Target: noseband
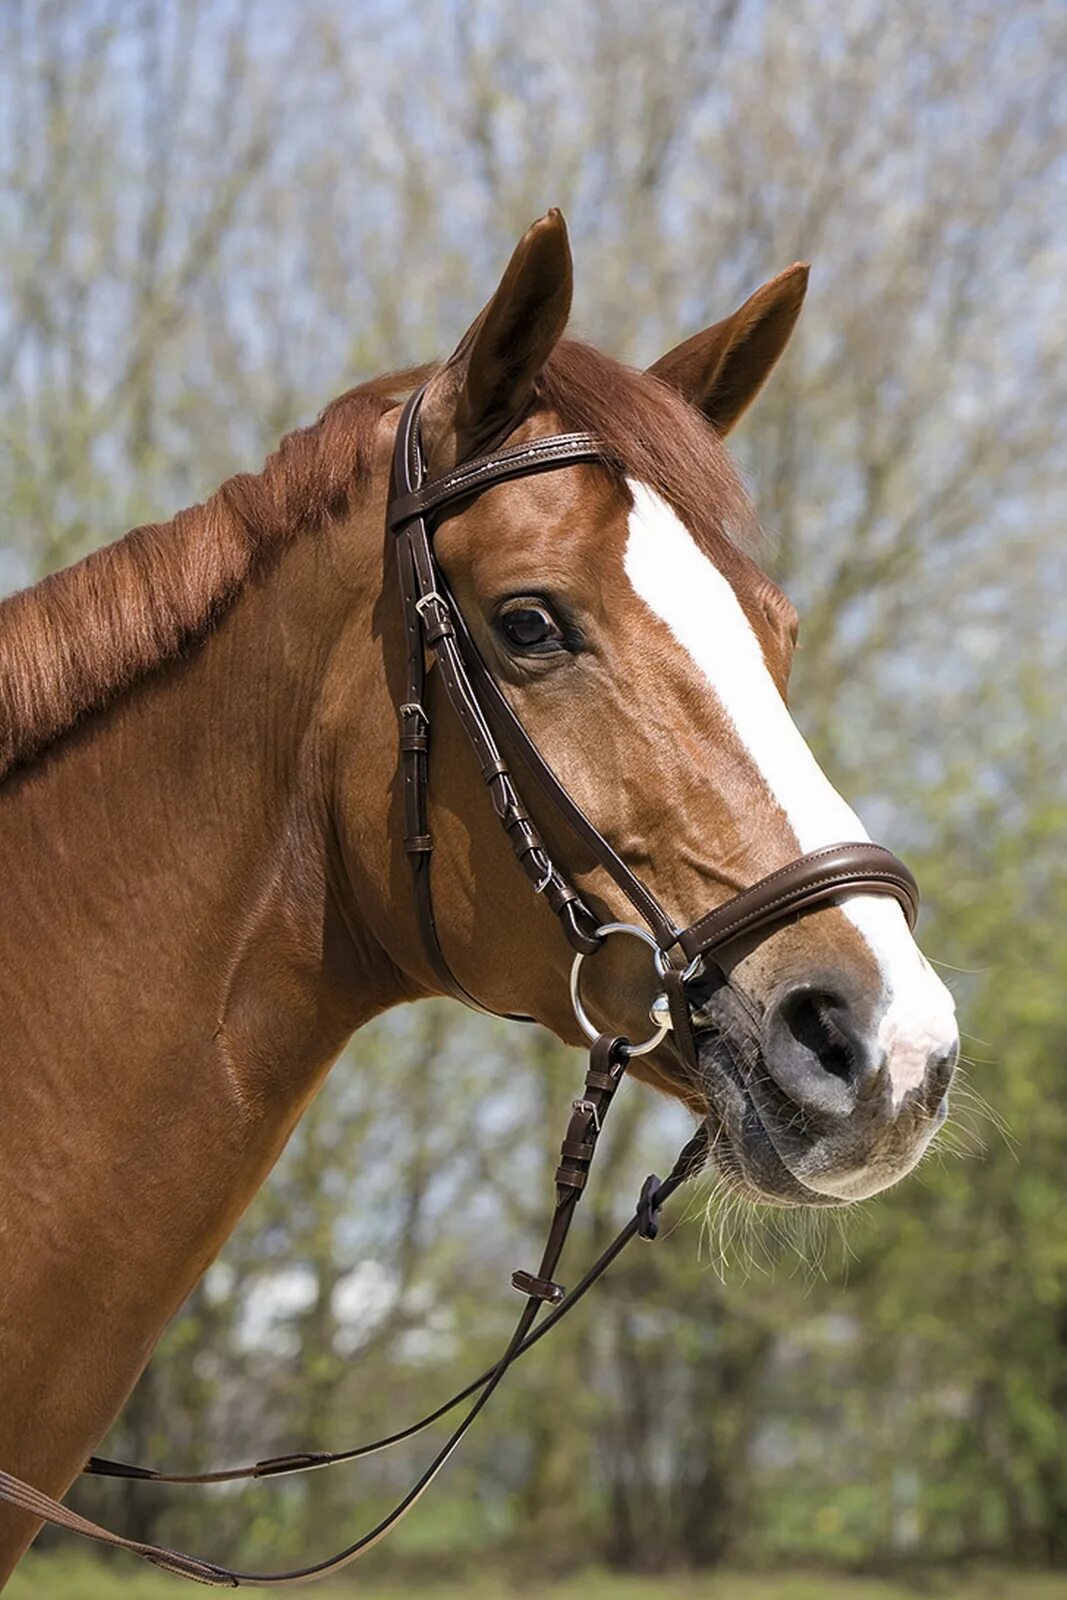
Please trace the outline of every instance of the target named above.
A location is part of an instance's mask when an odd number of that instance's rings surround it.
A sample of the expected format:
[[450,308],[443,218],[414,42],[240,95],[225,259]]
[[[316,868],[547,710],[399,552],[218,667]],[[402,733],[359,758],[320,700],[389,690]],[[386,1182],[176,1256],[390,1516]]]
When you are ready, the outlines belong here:
[[[556,1201],[538,1270],[514,1272],[511,1282],[526,1298],[515,1330],[499,1361],[426,1417],[387,1437],[344,1451],[304,1451],[201,1474],[174,1474],[91,1456],[86,1473],[169,1483],[217,1483],[295,1474],[362,1458],[413,1437],[469,1399],[471,1406],[401,1502],[371,1530],[329,1559],[287,1572],[254,1575],[122,1536],[88,1520],[11,1474],[0,1472],[0,1499],[44,1521],[139,1556],[177,1575],[214,1587],[296,1583],[340,1569],[382,1539],[416,1503],[452,1454],[511,1366],[578,1303],[632,1238],[655,1239],[661,1205],[705,1162],[708,1135],[702,1126],[682,1149],[668,1178],[646,1178],[635,1212],[583,1278],[567,1293],[554,1277],[608,1110],[631,1057],[655,1049],[671,1030],[682,1058],[695,1074],[698,1063],[685,986],[703,968],[744,939],[769,934],[799,913],[856,892],[896,898],[913,927],[920,899],[910,870],[886,848],[867,842],[845,843],[817,850],[784,865],[680,929],[559,782],[517,717],[484,662],[435,558],[432,535],[436,514],[499,483],[584,462],[611,462],[600,442],[588,432],[555,435],[487,454],[428,481],[419,436],[420,389],[404,406],[397,431],[387,526],[396,544],[407,654],[406,699],[398,706],[406,836],[420,935],[432,969],[446,993],[481,1011],[485,1009],[454,975],[444,955],[434,917],[430,872],[433,845],[428,816],[430,721],[425,703],[426,653],[431,650],[456,719],[473,747],[495,813],[533,890],[549,903],[574,951],[570,990],[576,1018],[592,1044],[582,1094],[573,1103],[555,1176]],[[579,993],[582,964],[613,934],[629,934],[647,943],[663,993],[652,1006],[653,1034],[638,1043],[596,1029]],[[548,852],[501,753],[503,745],[517,754],[543,799],[589,849],[643,923],[601,922]],[[534,1328],[544,1304],[553,1308]]]

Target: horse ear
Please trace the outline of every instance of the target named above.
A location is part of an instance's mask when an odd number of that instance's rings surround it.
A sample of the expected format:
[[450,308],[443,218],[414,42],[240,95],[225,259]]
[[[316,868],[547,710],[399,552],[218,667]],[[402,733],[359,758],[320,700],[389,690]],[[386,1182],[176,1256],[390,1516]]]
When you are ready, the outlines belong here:
[[682,394],[687,401],[699,408],[720,434],[727,434],[760,392],[786,346],[801,309],[810,271],[807,263],[796,263],[759,288],[736,312],[672,349],[649,369],[650,373]]
[[454,354],[428,385],[420,416],[424,445],[435,472],[442,471],[488,448],[517,424],[529,402],[536,377],[564,331],[570,311],[573,283],[572,263],[565,222],[559,209],[551,210],[531,226],[519,242],[494,295],[465,334]]

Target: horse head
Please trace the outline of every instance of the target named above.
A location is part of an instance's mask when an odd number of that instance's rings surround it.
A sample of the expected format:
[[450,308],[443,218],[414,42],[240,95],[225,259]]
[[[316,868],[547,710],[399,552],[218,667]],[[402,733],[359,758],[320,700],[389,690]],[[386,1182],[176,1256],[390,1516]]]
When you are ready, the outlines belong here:
[[[564,337],[573,283],[564,221],[553,211],[523,237],[493,297],[423,391],[419,437],[429,475],[445,474],[473,457],[580,428],[602,441],[603,458],[502,482],[444,505],[435,521],[434,553],[477,655],[559,783],[680,928],[805,854],[868,834],[822,772],[786,708],[797,626],[794,607],[752,559],[754,512],[722,442],[769,377],[793,329],[806,289],[807,269],[794,265],[763,286],[738,310],[638,373]],[[724,1175],[752,1199],[828,1205],[871,1195],[913,1168],[943,1119],[958,1046],[952,999],[917,947],[898,902],[847,886],[840,895],[750,934],[686,973],[696,1051],[670,1032],[636,1069],[707,1119],[715,1158]],[[570,952],[544,902],[532,901],[487,807],[484,782],[431,665],[425,700],[433,734],[429,778],[434,917],[442,951],[461,988],[492,1012],[530,1015],[572,1043],[581,1038],[567,995]],[[660,979],[641,940],[611,940],[582,973],[583,1005],[598,1027],[643,1039]],[[507,753],[546,848],[603,923],[633,920],[601,861],[525,773],[522,749]],[[414,940],[395,957],[431,991],[439,988]],[[380,426],[390,437],[398,418],[389,411]]]

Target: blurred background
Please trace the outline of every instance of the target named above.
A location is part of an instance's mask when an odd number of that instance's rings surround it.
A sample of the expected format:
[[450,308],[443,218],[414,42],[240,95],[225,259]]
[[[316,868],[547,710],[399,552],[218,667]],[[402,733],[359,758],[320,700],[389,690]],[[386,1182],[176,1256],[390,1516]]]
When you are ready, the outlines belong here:
[[[204,495],[361,377],[448,351],[492,288],[518,234],[551,204],[567,213],[577,262],[576,329],[621,357],[645,365],[798,257],[814,263],[808,305],[782,369],[735,439],[767,529],[764,559],[801,608],[793,707],[821,760],[878,837],[909,856],[926,891],[922,939],[961,1004],[967,1063],[938,1149],[899,1190],[819,1226],[696,1199],[654,1249],[634,1249],[559,1337],[520,1366],[453,1466],[396,1539],[331,1593],[578,1593],[576,1574],[596,1568],[585,1595],[887,1596],[912,1583],[943,1595],[1067,1595],[1067,774],[1062,701],[1067,652],[1064,610],[1067,10],[1059,0],[671,0],[554,0],[537,8],[517,0],[240,0],[1,0],[0,17],[0,593]],[[170,1329],[104,1453],[190,1469],[312,1446],[343,1447],[418,1415],[495,1356],[517,1310],[507,1279],[541,1237],[561,1116],[577,1081],[577,1058],[548,1038],[433,1003],[385,1017],[353,1042],[236,1235]],[[255,1567],[319,1557],[372,1522],[429,1455],[422,1440],[393,1458],[231,1492],[82,1484],[75,1504],[135,1535]],[[590,1259],[629,1211],[645,1173],[670,1161],[687,1119],[634,1084],[616,1109],[569,1259]],[[69,1543],[45,1538],[8,1591],[19,1600],[176,1594],[175,1581],[72,1557]]]

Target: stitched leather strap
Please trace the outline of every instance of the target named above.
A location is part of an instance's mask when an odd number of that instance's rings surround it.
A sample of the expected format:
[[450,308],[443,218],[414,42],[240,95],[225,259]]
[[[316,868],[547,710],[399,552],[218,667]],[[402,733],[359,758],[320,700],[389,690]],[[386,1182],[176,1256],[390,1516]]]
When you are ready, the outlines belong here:
[[729,944],[780,924],[802,910],[826,903],[842,894],[866,893],[892,896],[901,905],[910,927],[914,927],[919,908],[919,891],[911,871],[889,850],[871,842],[844,843],[814,851],[771,873],[697,921],[678,935],[676,941],[689,959],[721,953]]
[[388,513],[388,525],[395,532],[406,523],[456,500],[478,493],[494,484],[584,461],[603,461],[605,456],[604,448],[594,435],[582,431],[542,438],[467,462],[419,487],[394,495]]
[[[272,1476],[295,1474],[346,1463],[376,1454],[419,1435],[481,1389],[497,1369],[493,1365],[427,1415],[387,1436],[341,1451],[304,1450],[236,1467],[196,1474],[170,1473],[123,1463],[96,1456],[90,1457],[83,1471],[95,1475],[141,1479],[145,1481],[192,1484],[245,1481]],[[708,1131],[701,1126],[683,1148],[669,1177],[650,1195],[647,1179],[634,1216],[556,1308],[542,1319],[524,1341],[517,1355],[524,1354],[539,1342],[595,1284],[633,1236],[645,1237],[639,1230],[651,1207],[657,1212],[678,1187],[702,1168],[707,1155]]]
[[428,819],[430,721],[425,702],[425,648],[433,650],[450,706],[474,750],[496,814],[528,879],[557,915],[572,947],[589,954],[598,947],[597,920],[552,860],[512,780],[456,645],[458,612],[447,592],[433,553],[426,516],[443,505],[506,480],[602,457],[602,450],[590,434],[558,435],[472,461],[426,484],[418,432],[421,390],[403,408],[395,440],[388,525],[396,534],[398,573],[404,623],[407,666],[406,697],[400,708],[400,745],[405,811],[405,846],[411,867],[414,899],[421,940],[435,975],[447,993],[478,1010],[486,1009],[455,976],[444,954],[433,911],[431,868],[433,841]]
[[[633,873],[561,783],[522,724],[483,661],[463,617],[453,599],[452,604],[457,646],[487,719],[496,734],[529,773],[543,797],[564,819],[644,920],[665,950],[676,940],[679,932],[648,887]],[[450,594],[446,583],[441,579],[446,594]]]
[[[452,974],[443,953],[433,917],[430,871],[431,838],[427,822],[429,728],[421,704],[425,673],[423,644],[434,651],[449,701],[478,758],[497,815],[534,887],[549,899],[573,948],[590,953],[597,948],[596,919],[551,859],[520,797],[500,748],[503,744],[531,778],[544,800],[565,821],[645,921],[663,952],[681,952],[687,962],[712,956],[744,938],[780,925],[800,912],[856,891],[895,897],[913,926],[918,911],[918,890],[911,872],[888,849],[869,843],[841,844],[811,853],[775,871],[680,931],[648,888],[629,868],[560,782],[524,728],[482,658],[434,557],[429,520],[441,508],[508,479],[606,457],[593,435],[572,433],[543,438],[484,456],[426,483],[418,438],[419,392],[404,407],[398,428],[388,526],[396,532],[409,660],[409,700],[419,702],[422,727],[413,726],[415,711],[401,727],[408,848],[422,937],[432,964],[447,991],[482,1009]],[[697,1069],[695,1040],[685,1022],[683,981],[677,977],[667,985],[675,1042],[691,1071]]]

